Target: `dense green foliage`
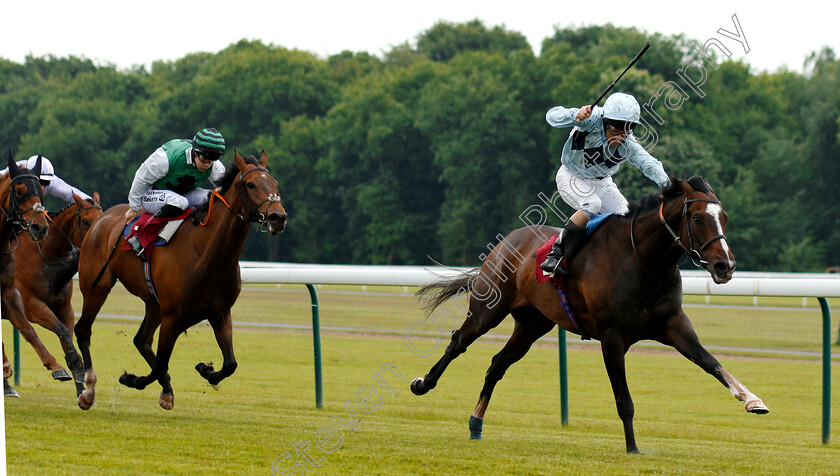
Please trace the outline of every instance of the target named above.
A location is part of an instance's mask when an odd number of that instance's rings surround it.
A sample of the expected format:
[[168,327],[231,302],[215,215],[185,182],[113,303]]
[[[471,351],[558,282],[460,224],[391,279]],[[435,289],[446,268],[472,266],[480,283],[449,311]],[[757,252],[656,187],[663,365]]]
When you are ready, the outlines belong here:
[[[840,171],[835,165],[840,149],[840,62],[829,49],[812,54],[805,72],[752,73],[747,64],[716,54],[706,58],[683,36],[668,37],[609,25],[562,29],[546,40],[536,56],[520,33],[474,21],[463,24],[440,23],[380,57],[347,51],[324,59],[310,53],[244,40],[216,53],[200,53],[127,71],[77,58],[28,58],[23,65],[0,59],[0,146],[21,159],[40,152],[53,160],[61,177],[89,192],[100,191],[105,206],[124,202],[136,167],[158,146],[172,137],[189,137],[201,127],[217,127],[240,153],[256,154],[265,149],[291,218],[283,237],[251,236],[243,257],[256,260],[386,264],[426,264],[429,256],[451,265],[475,265],[498,236],[524,224],[519,215],[556,191],[553,179],[568,131],[551,129],[543,116],[552,105],[581,106],[594,100],[647,40],[653,47],[622,80],[618,89],[634,94],[644,106],[643,117],[651,127],[636,134],[672,175],[705,174],[731,215],[727,232],[741,270],[818,271],[840,263]],[[631,201],[657,188],[637,170],[627,164],[614,179]]]

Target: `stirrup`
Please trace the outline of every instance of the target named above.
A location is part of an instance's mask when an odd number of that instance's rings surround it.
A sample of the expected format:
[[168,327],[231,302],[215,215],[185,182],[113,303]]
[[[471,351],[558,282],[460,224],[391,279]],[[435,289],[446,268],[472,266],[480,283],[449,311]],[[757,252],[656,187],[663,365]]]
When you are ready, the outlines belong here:
[[132,249],[137,255],[141,260],[146,261],[146,257],[144,252],[144,248],[141,245],[138,236],[134,235],[127,240]]

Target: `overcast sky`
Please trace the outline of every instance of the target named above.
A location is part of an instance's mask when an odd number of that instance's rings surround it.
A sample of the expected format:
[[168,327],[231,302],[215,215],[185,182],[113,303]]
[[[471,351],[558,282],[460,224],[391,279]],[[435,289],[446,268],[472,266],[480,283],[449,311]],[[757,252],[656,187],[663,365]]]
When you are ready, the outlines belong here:
[[[765,1],[627,2],[542,0],[510,2],[441,0],[403,2],[370,0],[330,2],[308,0],[282,1],[231,0],[194,2],[150,0],[139,2],[82,0],[74,2],[16,1],[3,2],[3,21],[0,27],[0,57],[22,63],[27,55],[83,56],[103,64],[109,63],[124,68],[157,60],[173,60],[193,52],[216,52],[241,39],[260,40],[267,44],[309,51],[323,57],[346,50],[379,55],[404,41],[411,41],[438,21],[465,22],[479,17],[489,27],[500,25],[525,35],[538,55],[542,40],[552,35],[555,27],[610,24],[668,35],[680,33],[703,42],[714,38],[723,39],[735,58],[749,63],[755,72],[786,69],[800,73],[805,57],[826,45],[840,51],[837,17],[840,8],[829,2],[820,2],[828,8],[818,8],[813,0],[790,3],[782,10]],[[720,28],[736,33],[731,16],[737,15],[750,52],[717,32]]]

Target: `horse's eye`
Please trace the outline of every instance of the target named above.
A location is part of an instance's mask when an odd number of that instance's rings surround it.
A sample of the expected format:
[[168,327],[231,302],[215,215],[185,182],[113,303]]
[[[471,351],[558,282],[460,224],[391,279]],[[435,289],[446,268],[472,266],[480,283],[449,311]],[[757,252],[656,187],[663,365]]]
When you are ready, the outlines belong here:
[[702,224],[703,218],[702,220],[702,216],[698,214],[699,215],[694,215],[693,218],[694,223],[699,225]]
[[248,188],[252,190],[256,188],[255,184],[252,182],[248,182],[247,185]]
[[83,218],[82,223],[85,226],[89,226],[90,224],[88,220]]

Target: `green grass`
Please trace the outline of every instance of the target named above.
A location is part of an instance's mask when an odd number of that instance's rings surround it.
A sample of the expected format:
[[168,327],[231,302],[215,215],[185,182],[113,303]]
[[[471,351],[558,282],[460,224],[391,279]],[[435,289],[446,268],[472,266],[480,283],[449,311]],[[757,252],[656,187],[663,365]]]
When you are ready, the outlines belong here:
[[[315,409],[311,332],[236,327],[234,339],[239,369],[214,389],[192,370],[196,362],[222,359],[209,326],[198,325],[179,338],[170,367],[176,407],[171,413],[158,408],[159,385],[153,384],[141,392],[116,383],[121,372],[147,373],[147,367],[130,342],[139,323],[103,319],[94,326],[92,351],[98,378],[97,406],[86,413],[77,408],[72,383],[53,382],[28,345],[22,341],[21,399],[5,399],[8,474],[271,474],[273,461],[287,452],[290,457],[278,465],[278,473],[300,463],[312,474],[810,474],[836,474],[840,447],[840,419],[836,410],[831,422],[835,432],[830,446],[820,445],[821,364],[806,356],[745,357],[734,352],[712,351],[726,368],[766,402],[772,413],[762,416],[750,415],[717,381],[674,352],[633,347],[627,358],[627,374],[636,409],[636,437],[643,456],[625,454],[623,433],[598,348],[569,336],[570,425],[560,425],[556,344],[538,344],[510,370],[497,387],[485,419],[483,442],[468,440],[467,420],[477,399],[490,358],[503,346],[499,340],[481,339],[449,367],[437,388],[421,398],[410,394],[408,381],[427,372],[443,348],[423,359],[407,350],[403,330],[422,317],[415,299],[399,288],[368,288],[368,294],[356,293],[360,287],[322,287],[320,295],[322,326],[364,330],[323,332],[324,408]],[[820,311],[693,307],[686,309],[705,345],[809,351],[820,350]],[[308,325],[311,321],[309,295],[303,286],[248,286],[234,309],[234,321]],[[121,315],[141,315],[140,302],[117,287],[102,313]],[[386,363],[395,366],[406,381],[387,375],[393,395],[381,388],[372,376]],[[339,430],[328,443],[341,446],[331,453],[320,451],[315,441],[318,430],[329,425]],[[360,411],[355,397],[376,388],[382,404],[373,412]],[[350,431],[332,418],[349,418],[345,403],[349,402],[359,423]],[[57,338],[38,328],[43,341],[61,361]],[[414,338],[417,347],[433,348],[433,338]],[[509,335],[512,324],[507,321],[490,334]],[[306,445],[318,469],[295,449]],[[4,343],[12,343],[8,324],[3,324]],[[420,329],[434,334],[436,327],[429,322]],[[81,308],[81,296],[73,297],[76,310]]]

